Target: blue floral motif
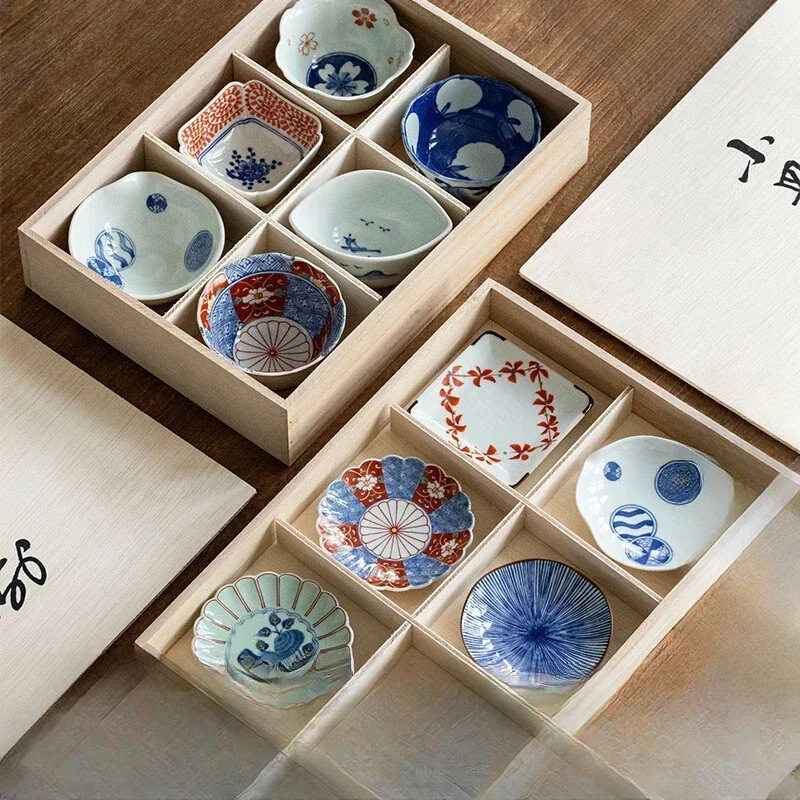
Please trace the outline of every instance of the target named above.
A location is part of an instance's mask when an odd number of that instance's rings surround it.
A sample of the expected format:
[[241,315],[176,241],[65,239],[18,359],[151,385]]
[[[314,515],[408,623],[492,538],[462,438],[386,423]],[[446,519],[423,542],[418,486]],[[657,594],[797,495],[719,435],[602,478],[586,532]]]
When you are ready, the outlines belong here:
[[604,465],[603,472],[604,475],[607,480],[614,482],[620,479],[622,475],[622,470],[619,464],[613,461],[609,461]]
[[335,52],[324,55],[312,62],[306,76],[306,83],[310,87],[334,96],[357,96],[373,91],[377,86],[377,78],[375,70],[369,61],[353,53],[341,52]]
[[283,163],[275,159],[268,162],[263,158],[259,158],[253,147],[247,147],[247,154],[242,154],[236,149],[232,149],[229,167],[225,169],[227,176],[240,183],[248,190],[253,190],[255,185],[269,184],[268,174]]
[[157,193],[151,193],[146,199],[146,204],[149,211],[155,214],[159,214],[166,210],[167,206],[167,201],[163,194]]
[[122,288],[124,283],[117,270],[111,265],[103,259],[90,257],[87,261],[87,265],[90,269],[116,286]]
[[417,487],[424,475],[425,463],[420,459],[412,457],[404,458],[392,455],[385,457],[382,461],[384,482],[388,496],[397,498],[410,500],[414,495]]

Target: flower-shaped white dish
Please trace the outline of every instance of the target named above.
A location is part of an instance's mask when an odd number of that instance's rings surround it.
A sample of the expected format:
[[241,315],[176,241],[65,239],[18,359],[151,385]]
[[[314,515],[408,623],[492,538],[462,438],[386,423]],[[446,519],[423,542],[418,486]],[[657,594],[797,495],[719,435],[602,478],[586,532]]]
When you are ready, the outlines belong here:
[[337,114],[346,115],[360,113],[374,106],[387,95],[394,83],[411,63],[414,46],[414,41],[409,32],[400,26],[393,10],[384,0],[371,0],[365,5],[360,2],[349,3],[344,0],[300,0],[282,15],[280,23],[280,40],[275,53],[276,61],[287,80],[311,96],[322,105]]
[[340,687],[353,674],[352,635],[347,614],[332,595],[310,580],[304,580],[291,573],[264,572],[256,576],[246,576],[224,586],[203,606],[202,613],[195,623],[192,650],[201,663],[228,676],[236,688],[258,702],[277,708],[285,708],[307,703]]
[[422,393],[409,410],[423,425],[508,485],[516,486],[535,469],[592,408],[593,400],[589,394],[520,347],[494,331],[487,331],[454,358],[448,366]]
[[713,543],[731,514],[734,496],[734,481],[723,469],[699,451],[673,440],[652,436],[635,436],[616,441],[591,454],[584,463],[576,488],[576,502],[599,547],[613,559],[631,568],[652,571],[672,570],[695,562]]
[[147,304],[156,304],[172,300],[184,293],[214,265],[222,253],[225,238],[223,222],[214,204],[198,191],[156,172],[134,172],[92,193],[76,210],[70,224],[68,243],[70,253],[88,267],[135,298]]
[[401,281],[452,228],[452,222],[441,206],[426,192],[411,180],[397,174],[379,170],[358,170],[337,176],[326,183],[295,206],[289,217],[290,224],[296,233],[371,287],[380,288],[392,286]]
[[224,87],[215,98],[179,130],[178,137],[181,152],[197,162],[203,168],[236,190],[255,205],[266,205],[282,193],[308,164],[322,144],[321,122],[317,117],[284,98],[268,86],[254,79],[245,84],[233,82]]

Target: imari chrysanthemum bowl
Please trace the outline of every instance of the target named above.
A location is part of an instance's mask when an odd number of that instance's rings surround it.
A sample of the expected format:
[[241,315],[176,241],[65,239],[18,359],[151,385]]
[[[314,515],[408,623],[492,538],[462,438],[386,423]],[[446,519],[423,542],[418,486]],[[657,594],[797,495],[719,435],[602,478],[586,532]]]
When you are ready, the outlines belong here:
[[448,366],[421,394],[410,409],[410,413],[429,429],[492,474],[512,486],[516,486],[552,452],[592,407],[593,401],[590,395],[524,349],[494,331],[486,331],[455,358]]
[[185,292],[213,266],[222,253],[225,238],[223,222],[214,204],[198,191],[159,173],[146,171],[132,173],[94,192],[79,205],[70,222],[68,244],[71,255],[108,281],[144,303],[156,304],[173,300]]
[[244,84],[235,81],[224,87],[217,96],[178,132],[180,151],[256,205],[263,206],[277,198],[309,163],[322,144],[321,122],[317,117],[281,96],[267,85],[254,80]]
[[360,113],[374,106],[387,95],[394,83],[411,63],[414,43],[410,33],[399,25],[394,10],[383,0],[349,2],[345,0],[300,0],[282,15],[280,23],[280,40],[275,53],[276,61],[287,80],[311,96],[322,105],[337,114],[344,115]]
[[201,615],[195,623],[192,650],[201,663],[226,675],[239,690],[260,703],[279,708],[284,708],[307,703],[340,687],[353,673],[352,644],[353,636],[347,614],[332,595],[310,580],[304,580],[291,573],[265,572],[255,576],[246,576],[222,587],[204,604]]
[[198,301],[197,324],[206,344],[226,359],[274,389],[293,387],[335,347],[341,337],[345,323],[345,305],[337,286],[324,272],[300,258],[278,253],[265,253],[246,257],[230,263],[208,281]]
[[338,481],[333,482],[320,503],[317,527],[322,545],[335,559],[361,579],[381,590],[402,591],[423,588],[445,576],[463,557],[471,541],[474,521],[469,498],[461,489],[459,483],[437,466],[418,459],[390,455],[380,459],[369,459],[346,470]]
[[575,569],[561,562],[543,559],[531,559],[506,564],[484,575],[471,589],[462,611],[461,630],[465,648],[477,664],[503,682],[519,688],[562,690],[588,678],[601,662],[607,650],[612,630],[612,615],[607,601],[599,587]]
[[400,282],[452,228],[452,222],[441,206],[425,191],[414,182],[400,175],[380,170],[357,170],[337,176],[303,199],[290,213],[289,222],[295,232],[371,287],[386,288]]
[[652,571],[672,570],[695,562],[710,546],[724,527],[732,511],[734,496],[733,479],[707,456],[682,443],[656,436],[635,436],[616,441],[591,454],[584,463],[576,486],[576,502],[599,547],[613,559],[631,568]]
[[508,83],[484,77],[456,74],[428,87],[410,103],[402,122],[402,137],[407,154],[420,171],[464,202],[474,204],[527,156],[541,139],[541,120],[534,102],[526,95]]

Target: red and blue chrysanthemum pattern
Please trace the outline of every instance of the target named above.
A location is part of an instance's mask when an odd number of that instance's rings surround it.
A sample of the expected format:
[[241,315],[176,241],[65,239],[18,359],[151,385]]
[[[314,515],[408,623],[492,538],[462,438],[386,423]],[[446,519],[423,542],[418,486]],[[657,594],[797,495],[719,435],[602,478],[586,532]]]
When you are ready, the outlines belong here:
[[345,471],[341,479],[332,484],[319,506],[318,529],[323,547],[346,567],[367,582],[381,589],[404,590],[424,587],[447,574],[451,566],[460,560],[471,540],[474,521],[468,497],[461,491],[459,483],[436,465],[426,464],[419,459],[388,456],[382,459],[370,459]]

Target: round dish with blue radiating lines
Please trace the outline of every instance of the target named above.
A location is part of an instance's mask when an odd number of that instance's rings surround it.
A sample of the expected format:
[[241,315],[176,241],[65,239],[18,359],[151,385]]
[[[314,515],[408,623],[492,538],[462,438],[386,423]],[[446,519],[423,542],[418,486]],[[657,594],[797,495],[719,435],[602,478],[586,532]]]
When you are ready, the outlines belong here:
[[474,517],[470,509],[470,500],[457,481],[436,465],[426,463],[418,458],[390,455],[380,459],[372,458],[348,469],[331,485],[320,503],[317,527],[322,547],[351,572],[376,588],[389,591],[402,591],[423,588],[444,577],[462,558],[472,539]]
[[544,559],[529,559],[506,564],[484,575],[471,589],[462,611],[461,630],[465,649],[477,664],[503,682],[519,688],[563,690],[588,678],[601,662],[609,645],[612,628],[612,614],[606,598],[598,586],[577,570],[561,562]]

